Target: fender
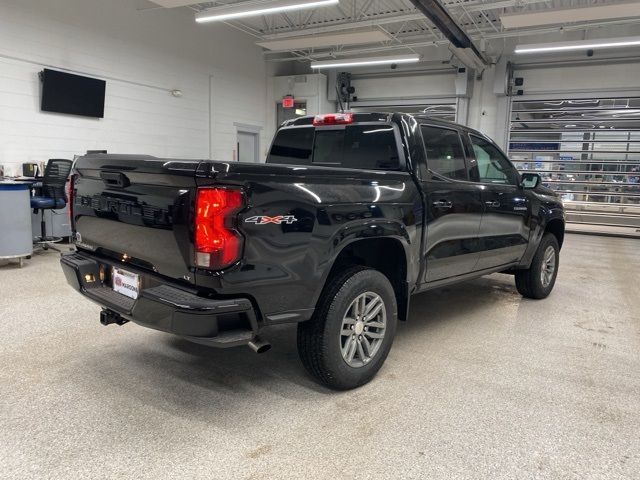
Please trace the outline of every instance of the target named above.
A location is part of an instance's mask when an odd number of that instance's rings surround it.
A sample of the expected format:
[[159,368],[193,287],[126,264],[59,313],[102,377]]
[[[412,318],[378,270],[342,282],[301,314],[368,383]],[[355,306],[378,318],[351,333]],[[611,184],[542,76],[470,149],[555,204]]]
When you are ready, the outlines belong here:
[[532,220],[532,227],[528,246],[518,268],[529,268],[543,236],[547,226],[551,221],[560,220],[564,227],[565,220],[562,207],[558,205],[556,200],[548,202],[541,199],[537,214]]
[[[406,294],[399,295],[399,301],[407,297],[404,310],[408,310],[408,297],[411,290],[409,280],[417,274],[412,267],[417,264],[412,261],[412,235],[401,222],[387,219],[370,219],[356,224],[345,225],[334,233],[330,240],[331,248],[326,260],[318,265],[322,270],[321,281],[313,297],[313,304],[316,305],[339,256],[346,248],[358,242],[376,239],[387,239],[398,243],[402,248],[406,261],[406,272],[403,281],[403,288]],[[406,315],[405,311],[399,315],[401,319]],[[419,235],[415,241],[419,242]]]

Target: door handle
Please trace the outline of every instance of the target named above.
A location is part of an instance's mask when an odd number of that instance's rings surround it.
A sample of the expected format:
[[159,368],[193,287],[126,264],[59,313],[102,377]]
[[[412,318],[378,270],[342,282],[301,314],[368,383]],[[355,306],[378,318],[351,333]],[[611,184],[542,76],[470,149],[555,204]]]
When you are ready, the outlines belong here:
[[486,200],[485,205],[489,207],[496,208],[500,207],[500,202],[498,201],[487,201]]
[[435,201],[431,204],[436,208],[442,208],[447,209],[452,207],[452,202],[450,201],[441,200],[439,201]]

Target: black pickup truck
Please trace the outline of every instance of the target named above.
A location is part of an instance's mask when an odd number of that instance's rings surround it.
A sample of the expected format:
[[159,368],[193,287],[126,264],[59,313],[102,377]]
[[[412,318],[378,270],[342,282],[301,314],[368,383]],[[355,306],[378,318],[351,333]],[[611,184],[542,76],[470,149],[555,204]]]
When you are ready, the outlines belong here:
[[322,383],[334,389],[349,389],[366,383],[377,373],[390,350],[398,320],[407,320],[411,294],[495,272],[513,273],[518,291],[525,297],[544,299],[554,287],[564,233],[564,215],[561,201],[534,174],[520,175],[501,150],[487,136],[466,127],[420,115],[401,114],[345,113],[301,118],[286,122],[277,132],[265,164],[167,159],[139,156],[93,154],[81,157],[75,163],[69,194],[77,251],[60,258],[67,280],[77,290],[103,307],[100,320],[104,324],[133,322],[217,347],[248,345],[259,353],[271,346],[259,336],[264,328],[277,324],[298,323],[298,351],[305,368]]

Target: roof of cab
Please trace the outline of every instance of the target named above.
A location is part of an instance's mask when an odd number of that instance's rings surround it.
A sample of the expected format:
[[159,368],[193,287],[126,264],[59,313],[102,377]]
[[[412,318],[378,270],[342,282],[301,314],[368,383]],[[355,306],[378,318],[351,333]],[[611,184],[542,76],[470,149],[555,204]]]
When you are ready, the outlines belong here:
[[[366,112],[362,113],[353,113],[353,123],[370,122],[382,122],[387,123],[391,121],[393,116],[398,115],[402,117],[409,117],[414,119],[419,122],[428,122],[432,124],[458,128],[474,132],[475,130],[460,124],[439,118],[431,116],[425,113],[408,113],[398,112],[394,113],[372,112]],[[314,115],[300,117],[283,122],[281,127],[313,125]]]
[[[388,113],[352,113],[353,117],[353,123],[368,122],[389,122],[392,114]],[[289,126],[312,125],[315,117],[315,115],[308,116],[305,116],[285,121],[281,126]]]

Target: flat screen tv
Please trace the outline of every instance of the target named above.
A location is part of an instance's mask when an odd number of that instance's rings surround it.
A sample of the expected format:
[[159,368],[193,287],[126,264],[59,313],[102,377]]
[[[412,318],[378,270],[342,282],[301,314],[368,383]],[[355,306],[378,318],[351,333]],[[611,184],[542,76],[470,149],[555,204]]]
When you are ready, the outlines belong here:
[[42,84],[41,111],[53,112],[100,118],[104,118],[104,106],[106,81],[49,69],[44,69],[41,76]]

